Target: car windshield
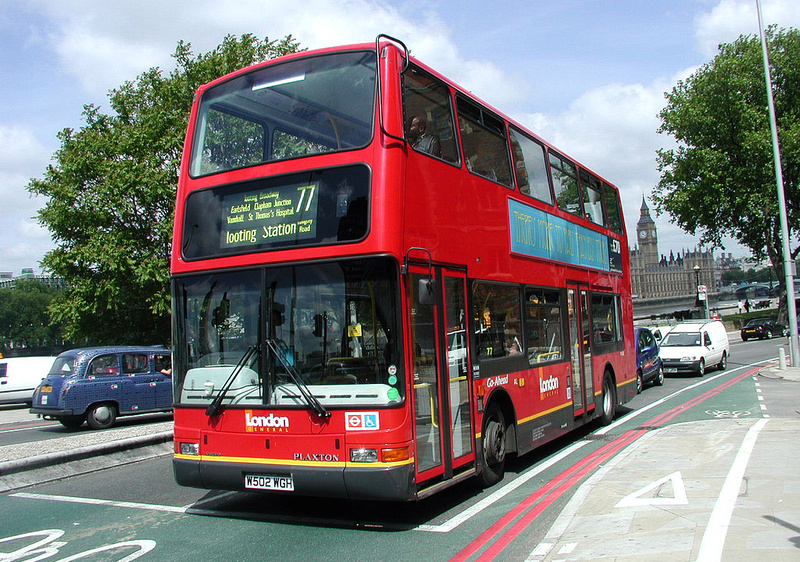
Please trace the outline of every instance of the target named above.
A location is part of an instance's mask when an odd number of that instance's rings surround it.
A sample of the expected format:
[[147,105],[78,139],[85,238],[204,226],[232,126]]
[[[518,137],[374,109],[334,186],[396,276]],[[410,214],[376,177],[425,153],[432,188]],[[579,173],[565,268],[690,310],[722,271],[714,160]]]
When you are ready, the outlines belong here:
[[747,323],[745,327],[756,327],[761,326],[771,321],[768,319],[761,318],[759,319],[755,319],[751,320]]
[[183,404],[206,405],[219,396],[222,406],[266,406],[309,407],[308,390],[325,407],[355,405],[391,405],[400,402],[404,391],[399,343],[399,320],[396,264],[388,259],[363,259],[309,266],[285,267],[188,277],[176,280],[176,302],[175,315],[177,330],[174,360],[175,400]]
[[662,347],[694,346],[701,346],[702,338],[700,332],[679,332],[677,333],[673,332],[666,335],[661,344]]
[[302,58],[252,71],[210,88],[202,96],[194,132],[190,173],[196,177],[278,160],[364,147],[371,140],[376,78],[375,52],[369,51],[343,53]]

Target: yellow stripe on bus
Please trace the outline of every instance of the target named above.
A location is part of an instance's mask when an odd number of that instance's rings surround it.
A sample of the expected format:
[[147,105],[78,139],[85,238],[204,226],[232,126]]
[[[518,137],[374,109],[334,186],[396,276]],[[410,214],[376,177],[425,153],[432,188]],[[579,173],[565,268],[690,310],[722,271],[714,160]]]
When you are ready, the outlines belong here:
[[518,426],[522,424],[538,418],[560,410],[572,406],[572,402],[566,402],[566,403],[544,411],[535,414],[524,419],[518,420],[517,424]]
[[404,461],[367,463],[337,462],[306,461],[282,459],[273,459],[245,457],[207,456],[203,455],[199,456],[178,454],[174,454],[173,458],[194,461],[216,462],[229,463],[242,463],[268,465],[275,466],[295,466],[336,468],[359,467],[368,467],[383,468],[401,466],[414,463],[415,459],[413,457]]

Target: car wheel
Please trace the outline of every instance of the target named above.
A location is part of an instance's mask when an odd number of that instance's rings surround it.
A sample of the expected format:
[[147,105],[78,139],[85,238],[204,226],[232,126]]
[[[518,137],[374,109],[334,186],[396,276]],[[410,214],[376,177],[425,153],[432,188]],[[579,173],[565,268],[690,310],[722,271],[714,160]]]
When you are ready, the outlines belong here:
[[657,374],[654,380],[654,385],[658,386],[662,386],[664,382],[664,377],[663,368],[659,367]]
[[481,483],[488,488],[503,479],[504,473],[504,466],[506,454],[506,427],[503,413],[496,403],[492,403],[484,415],[482,435],[481,439],[483,455],[483,465],[481,473]]
[[717,366],[719,370],[723,371],[726,369],[727,361],[727,356],[725,352],[724,351],[721,360],[718,364]]
[[742,337],[742,341],[746,342],[747,340],[748,342],[748,338],[743,336]]
[[613,421],[616,411],[616,390],[611,377],[607,372],[603,380],[601,405],[602,409],[600,420],[601,425],[609,425]]
[[769,330],[767,330],[765,334],[765,339],[772,339],[773,336],[771,331]]
[[642,371],[637,371],[637,377],[636,388],[637,394],[641,393],[643,389],[643,376]]
[[698,365],[697,374],[697,375],[701,377],[704,376],[705,372],[705,366],[704,359],[701,359]]
[[116,419],[117,415],[116,408],[113,404],[101,403],[92,406],[87,413],[87,423],[94,429],[106,429],[112,427]]
[[83,425],[85,420],[83,416],[75,415],[68,416],[62,416],[56,419],[65,427],[69,429],[76,429]]

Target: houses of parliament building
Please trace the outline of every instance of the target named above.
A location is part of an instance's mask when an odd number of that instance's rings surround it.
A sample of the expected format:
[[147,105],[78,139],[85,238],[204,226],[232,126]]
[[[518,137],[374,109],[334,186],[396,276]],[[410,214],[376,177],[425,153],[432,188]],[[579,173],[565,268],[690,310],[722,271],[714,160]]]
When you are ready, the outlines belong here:
[[[657,228],[643,197],[639,218],[636,229],[636,243],[631,250],[630,260],[632,283],[632,293],[640,300],[669,301],[695,297],[697,284],[706,285],[710,294],[716,292],[715,273],[715,260],[711,251],[703,251],[696,248],[694,251],[684,250],[676,256],[671,250],[669,256],[659,254],[658,245]],[[694,269],[699,265],[699,270]]]

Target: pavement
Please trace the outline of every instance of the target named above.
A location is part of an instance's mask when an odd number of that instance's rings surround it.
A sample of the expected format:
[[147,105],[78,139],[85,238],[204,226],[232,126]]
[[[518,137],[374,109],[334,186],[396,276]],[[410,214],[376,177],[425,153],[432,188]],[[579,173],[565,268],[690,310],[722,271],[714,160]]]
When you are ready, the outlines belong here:
[[[531,552],[528,561],[583,560],[623,562],[628,561],[675,561],[800,560],[800,405],[797,418],[750,417],[678,423],[650,431],[600,467],[578,489],[542,540]],[[42,442],[0,447],[0,492],[17,489],[52,480],[172,453],[172,421],[93,431],[83,431]],[[757,377],[787,382],[786,398],[800,397],[800,366],[781,369],[772,366],[763,368]]]
[[[598,562],[743,561],[762,560],[767,561],[800,560],[800,409],[797,418],[744,417],[679,423],[650,431],[597,470],[575,493],[541,542],[533,550],[527,561],[593,560]],[[783,370],[768,366],[758,373],[758,378],[786,381],[785,395],[800,398],[800,367],[789,367]]]
[[[121,426],[102,431],[84,430],[67,432],[61,437],[35,442],[0,446],[0,492],[18,489],[79,474],[172,453],[173,421]],[[3,418],[13,417],[17,420],[36,419],[25,409],[9,411]]]

